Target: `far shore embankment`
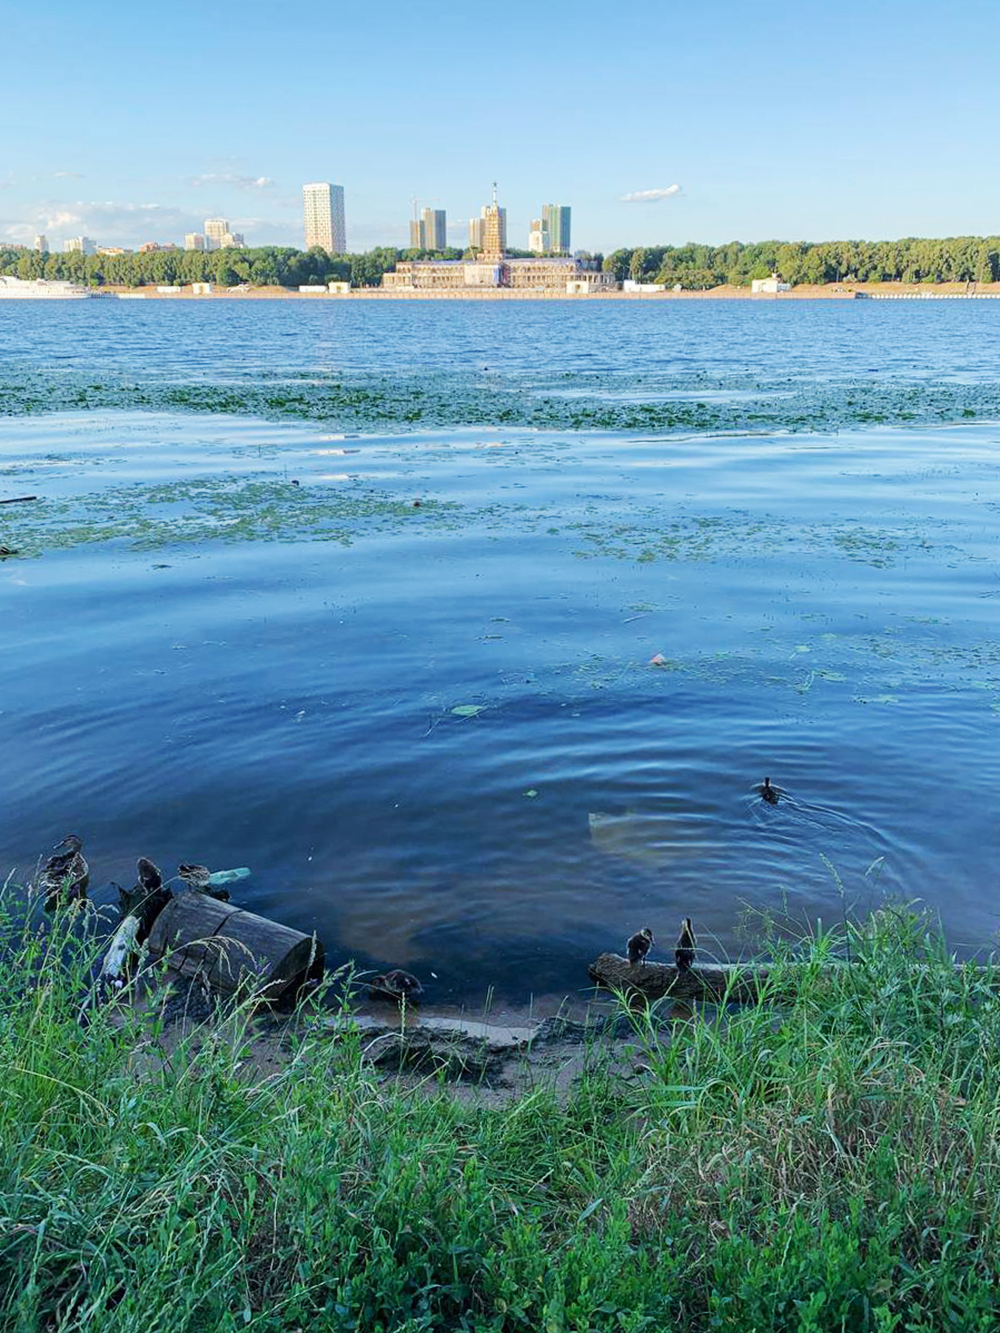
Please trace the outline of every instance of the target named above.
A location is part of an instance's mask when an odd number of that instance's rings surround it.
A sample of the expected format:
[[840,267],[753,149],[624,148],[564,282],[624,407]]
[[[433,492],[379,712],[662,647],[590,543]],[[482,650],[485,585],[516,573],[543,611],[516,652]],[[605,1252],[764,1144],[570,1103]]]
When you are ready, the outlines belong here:
[[176,292],[160,292],[153,286],[135,288],[105,287],[101,290],[131,299],[208,302],[222,300],[246,301],[279,299],[307,302],[484,300],[503,301],[639,302],[644,303],[717,300],[768,303],[808,300],[908,299],[1000,299],[1000,283],[974,284],[956,282],[939,284],[907,283],[801,285],[786,292],[772,293],[752,293],[749,288],[726,285],[710,289],[656,292],[632,292],[620,291],[571,294],[557,290],[550,291],[506,288],[491,289],[421,290],[408,291],[361,287],[345,292],[305,292],[272,286],[244,289],[215,288],[211,293],[194,293],[188,286]]

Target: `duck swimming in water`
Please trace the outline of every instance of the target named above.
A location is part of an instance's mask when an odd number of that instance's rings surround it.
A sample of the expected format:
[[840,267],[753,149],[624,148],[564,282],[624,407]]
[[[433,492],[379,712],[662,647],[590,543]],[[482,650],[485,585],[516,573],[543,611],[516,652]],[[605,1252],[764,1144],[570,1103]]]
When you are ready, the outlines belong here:
[[772,786],[769,777],[765,777],[762,785],[759,789],[761,795],[764,800],[770,804],[775,805],[779,803],[779,794],[778,789]]
[[82,852],[82,841],[76,834],[70,834],[54,847],[41,872],[38,882],[39,889],[46,894],[46,908],[51,909],[59,904],[83,900],[86,895],[86,888],[89,881],[89,866]]
[[655,941],[652,929],[645,927],[629,937],[626,943],[626,950],[629,964],[633,966],[643,963]]
[[697,944],[690,917],[684,917],[682,921],[675,951],[675,962],[678,972],[690,971],[694,962]]
[[390,999],[400,1003],[404,1002],[411,1003],[416,1002],[423,993],[423,988],[418,978],[412,974],[401,969],[393,969],[386,973],[377,975],[371,979],[369,989],[371,998],[384,1000]]

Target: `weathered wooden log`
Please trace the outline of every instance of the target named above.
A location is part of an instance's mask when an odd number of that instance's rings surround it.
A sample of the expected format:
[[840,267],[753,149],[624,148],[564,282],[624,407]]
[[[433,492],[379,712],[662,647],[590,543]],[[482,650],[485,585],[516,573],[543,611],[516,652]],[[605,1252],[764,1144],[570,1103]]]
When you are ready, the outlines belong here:
[[[772,971],[766,964],[722,964],[695,967],[682,971],[672,965],[646,962],[632,965],[621,955],[605,952],[589,965],[588,972],[592,980],[607,989],[651,1000],[664,998],[718,1002],[724,1000],[741,1003],[756,1003],[765,990],[772,999],[788,999],[800,983],[816,978],[816,966],[806,961],[782,965],[780,985],[774,982]],[[992,956],[986,964],[952,961],[956,972],[971,968],[980,972],[989,988],[1000,992],[1000,969]],[[864,966],[860,963],[831,958],[822,964],[820,973],[829,978],[839,969]],[[909,974],[914,977],[930,976],[938,969],[932,964],[917,962],[910,965]]]
[[197,892],[185,892],[173,897],[156,919],[146,945],[152,958],[166,957],[170,968],[184,975],[200,977],[212,987],[228,994],[248,987],[271,1001],[280,998],[285,992],[323,971],[323,945],[315,938]]
[[633,965],[624,957],[611,953],[603,953],[588,968],[590,978],[605,988],[628,994],[638,994],[649,1000],[664,998],[717,1002],[724,999],[744,1003],[753,1003],[759,998],[760,990],[768,976],[768,967],[733,964],[693,968],[681,971],[672,965],[646,962]]

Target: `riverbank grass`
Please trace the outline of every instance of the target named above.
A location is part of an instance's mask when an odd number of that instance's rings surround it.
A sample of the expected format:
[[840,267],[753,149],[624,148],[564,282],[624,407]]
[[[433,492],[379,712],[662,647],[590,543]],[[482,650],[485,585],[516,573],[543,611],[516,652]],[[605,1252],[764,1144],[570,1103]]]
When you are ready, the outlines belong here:
[[506,1106],[462,1097],[432,1079],[418,1087],[371,1067],[357,1034],[319,1035],[312,1007],[289,1024],[285,1059],[265,1067],[253,1059],[251,1006],[174,1044],[151,1018],[97,1008],[78,1018],[96,951],[95,935],[70,914],[22,925],[7,893],[0,973],[0,1329],[148,1333],[311,1330],[638,1333],[642,1330],[993,1330],[1000,1321],[1000,972],[954,966],[938,934],[912,912],[880,912],[868,925],[815,936],[804,948],[809,967],[786,974],[780,949],[773,980],[783,1002],[664,1024],[665,1009],[634,1014],[637,1073],[613,1073],[595,1041],[584,1077],[562,1097],[543,1083]]

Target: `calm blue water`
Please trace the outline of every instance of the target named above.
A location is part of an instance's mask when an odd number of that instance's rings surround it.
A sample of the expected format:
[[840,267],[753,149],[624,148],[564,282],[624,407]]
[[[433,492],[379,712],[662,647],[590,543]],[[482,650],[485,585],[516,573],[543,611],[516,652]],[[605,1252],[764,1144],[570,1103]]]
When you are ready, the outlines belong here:
[[[0,541],[22,553],[0,563],[1,866],[25,871],[68,830],[85,837],[96,884],[131,881],[135,857],[253,868],[239,901],[323,937],[330,960],[414,968],[441,1002],[524,998],[586,987],[586,961],[648,923],[668,949],[684,912],[721,951],[737,952],[742,907],[831,920],[898,894],[941,909],[956,948],[983,948],[997,931],[1000,755],[1000,426],[1000,312],[993,303],[583,305],[439,303],[357,305],[97,303],[0,307],[0,497],[38,493],[38,504],[0,506]],[[788,794],[774,809],[754,793],[765,773]]]

